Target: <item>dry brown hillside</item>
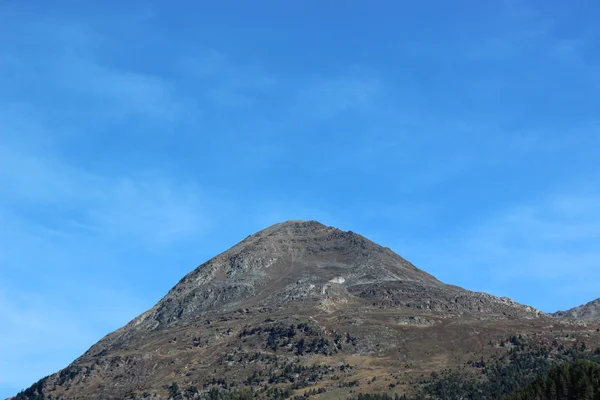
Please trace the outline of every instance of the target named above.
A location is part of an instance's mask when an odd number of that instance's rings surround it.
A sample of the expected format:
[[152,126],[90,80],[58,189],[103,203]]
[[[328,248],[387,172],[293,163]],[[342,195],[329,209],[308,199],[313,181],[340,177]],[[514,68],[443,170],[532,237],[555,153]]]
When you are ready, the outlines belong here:
[[456,367],[480,376],[483,363],[528,346],[546,346],[553,351],[583,342],[588,350],[597,347],[600,340],[597,326],[556,318],[508,299],[470,291],[443,283],[393,252],[353,232],[347,232],[312,221],[290,221],[272,226],[253,235],[190,272],[153,307],[122,328],[106,336],[65,369],[41,381],[30,389],[29,397],[74,399],[143,398],[198,398],[209,390],[232,392],[248,389],[265,398],[309,394],[315,398],[342,398],[361,392],[403,393],[416,390],[432,372]]

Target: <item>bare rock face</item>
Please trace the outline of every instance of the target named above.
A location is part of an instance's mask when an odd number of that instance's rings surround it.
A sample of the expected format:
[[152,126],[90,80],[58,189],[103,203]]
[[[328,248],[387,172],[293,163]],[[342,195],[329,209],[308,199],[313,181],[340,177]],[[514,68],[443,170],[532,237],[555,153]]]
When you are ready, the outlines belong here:
[[528,314],[538,316],[539,312],[507,300],[488,295],[469,292],[457,287],[446,285],[413,265],[387,248],[382,247],[357,234],[325,226],[315,221],[290,221],[272,226],[251,236],[229,250],[203,264],[187,275],[151,310],[143,316],[144,328],[163,326],[176,323],[214,309],[227,310],[242,306],[247,307],[265,306],[279,307],[301,299],[321,300],[334,296],[350,296],[356,300],[384,296],[386,304],[447,312],[484,312],[490,315]]
[[560,311],[553,314],[555,317],[562,318],[583,320],[594,321],[600,321],[600,298],[588,303],[571,309],[566,311]]
[[65,369],[38,382],[33,392],[56,398],[167,398],[169,383],[201,390],[213,387],[215,375],[222,390],[255,385],[257,373],[269,376],[269,385],[282,388],[299,378],[287,376],[279,380],[279,371],[297,363],[323,365],[323,371],[310,376],[322,376],[319,385],[325,390],[339,384],[338,380],[356,373],[366,358],[379,357],[378,365],[395,370],[410,367],[411,373],[453,366],[471,351],[481,352],[482,346],[512,330],[528,331],[545,328],[556,320],[541,312],[508,299],[470,291],[443,283],[393,252],[353,232],[347,232],[312,221],[288,221],[270,227],[250,236],[230,249],[204,263],[185,276],[153,307],[120,329],[106,336]]
[[291,221],[274,225],[249,237],[229,250],[206,262],[184,277],[157,305],[133,322],[140,329],[154,328],[176,323],[214,309],[233,309],[243,304],[247,307],[254,306],[283,306],[289,302],[305,298],[317,299],[327,295],[327,288],[333,285],[352,286],[396,281],[421,282],[435,286],[442,284],[432,276],[420,270],[390,250],[382,247],[357,234],[325,226],[315,221]]

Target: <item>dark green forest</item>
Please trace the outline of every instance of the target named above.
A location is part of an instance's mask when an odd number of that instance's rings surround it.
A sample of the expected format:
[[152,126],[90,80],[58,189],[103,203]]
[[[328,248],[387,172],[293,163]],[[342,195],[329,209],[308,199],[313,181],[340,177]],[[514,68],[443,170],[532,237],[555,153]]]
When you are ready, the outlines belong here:
[[503,398],[505,400],[600,400],[600,365],[596,363],[584,360],[579,360],[572,364],[563,365],[552,370],[545,376],[539,377],[525,389],[521,390],[514,394]]
[[[466,390],[458,396],[464,399],[482,398],[508,400],[600,400],[600,364],[585,360],[579,360],[571,364],[565,364],[553,369],[546,375],[540,376],[525,388],[521,389],[510,395],[500,397],[489,393],[483,394],[480,388],[472,387]],[[423,394],[412,397],[384,394],[360,394],[352,400],[397,400],[446,399],[455,397],[445,397],[439,394]],[[467,390],[477,390],[471,393]]]

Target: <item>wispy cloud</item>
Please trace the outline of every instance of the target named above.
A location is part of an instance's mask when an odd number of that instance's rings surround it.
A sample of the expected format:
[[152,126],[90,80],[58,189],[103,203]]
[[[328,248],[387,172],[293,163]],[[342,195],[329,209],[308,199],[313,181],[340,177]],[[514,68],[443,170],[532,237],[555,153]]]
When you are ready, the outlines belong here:
[[201,86],[205,89],[196,95],[213,105],[232,107],[249,106],[253,105],[269,96],[276,88],[278,84],[277,78],[260,65],[252,62],[235,62],[226,55],[214,49],[209,48],[204,51],[200,51],[193,55],[188,55],[179,60],[180,68],[193,85]]
[[[87,308],[88,313],[98,313],[100,317],[95,324],[87,318],[81,318],[78,312],[70,312],[63,306],[53,305],[53,300],[43,293],[39,293],[0,289],[0,318],[3,322],[2,338],[0,342],[0,387],[24,389],[33,381],[54,372],[58,368],[65,367],[73,360],[72,355],[82,353],[99,339],[98,325],[107,325],[116,328],[129,319],[131,315],[141,311],[143,306],[134,298],[123,293],[113,292],[107,295],[86,288],[86,297],[82,299],[85,304],[89,304],[91,298],[95,299],[96,308]],[[27,369],[19,368],[23,360],[27,360]]]
[[[23,48],[16,47],[11,43],[5,47],[4,56],[0,58],[0,67],[5,75],[13,77],[7,84],[6,99],[12,93],[14,101],[26,102],[34,96],[39,105],[55,111],[55,120],[67,117],[97,121],[109,118],[116,119],[140,117],[156,121],[176,122],[182,118],[201,113],[198,104],[164,76],[152,72],[148,69],[129,68],[114,64],[106,54],[107,39],[87,25],[74,23],[68,20],[57,21],[40,19],[27,25],[28,31],[22,35],[39,37],[39,41],[24,41]],[[13,35],[19,35],[21,26],[15,26]],[[61,96],[55,97],[49,94],[59,92]]]
[[163,78],[153,75],[107,67],[93,62],[82,62],[77,63],[73,62],[65,63],[69,66],[69,70],[63,70],[63,85],[73,90],[75,96],[94,96],[97,100],[100,112],[112,109],[115,116],[120,117],[141,116],[146,118],[161,119],[173,122],[193,112],[198,112],[192,100],[177,91],[176,87]]
[[3,168],[0,179],[3,184],[1,191],[5,201],[9,201],[12,208],[31,205],[37,207],[50,206],[65,213],[65,218],[71,222],[88,227],[91,231],[108,236],[122,235],[143,243],[150,248],[159,245],[165,245],[202,232],[209,224],[204,206],[205,196],[193,182],[174,183],[153,173],[146,174],[140,173],[135,176],[103,176],[76,168],[50,155],[23,154],[7,147],[0,149],[0,154],[3,160]]
[[304,110],[308,111],[310,116],[310,110],[318,117],[330,117],[341,113],[353,111],[367,111],[372,110],[381,93],[381,86],[378,80],[372,77],[338,77],[330,79],[319,79],[309,84],[304,88],[299,91],[299,102]]

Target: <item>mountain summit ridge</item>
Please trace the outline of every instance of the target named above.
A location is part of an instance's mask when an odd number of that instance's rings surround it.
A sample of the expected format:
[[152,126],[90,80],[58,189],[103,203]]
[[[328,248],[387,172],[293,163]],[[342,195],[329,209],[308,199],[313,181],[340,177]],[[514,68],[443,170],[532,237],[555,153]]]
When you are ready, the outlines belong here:
[[[319,296],[318,291],[332,279],[343,278],[346,285],[397,280],[428,282],[435,285],[442,284],[431,275],[419,269],[389,249],[381,246],[358,234],[322,224],[314,220],[291,220],[272,225],[249,236],[229,249],[203,263],[182,278],[152,310],[156,309],[155,320],[162,322],[173,321],[191,313],[207,310],[215,306],[224,307],[231,303],[237,308],[237,301],[254,299],[267,305],[272,297],[284,292],[284,300],[298,300],[312,293]],[[176,315],[165,311],[176,309]],[[194,301],[200,297],[203,301]],[[245,304],[250,306],[258,304]]]
[[[272,225],[248,237],[229,249],[197,267],[180,280],[154,308],[153,328],[162,323],[170,323],[216,308],[222,309],[261,306],[266,307],[281,306],[293,301],[307,301],[335,297],[349,297],[361,287],[369,286],[372,293],[373,285],[418,287],[425,293],[452,292],[476,295],[461,288],[444,284],[431,275],[421,270],[388,248],[383,247],[352,231],[344,231],[312,220],[306,221],[293,220]],[[498,300],[501,306],[517,306],[515,302],[490,295],[481,295],[488,301]],[[540,313],[525,305],[523,310]],[[337,290],[328,292],[327,286],[335,286]]]

